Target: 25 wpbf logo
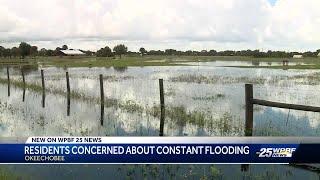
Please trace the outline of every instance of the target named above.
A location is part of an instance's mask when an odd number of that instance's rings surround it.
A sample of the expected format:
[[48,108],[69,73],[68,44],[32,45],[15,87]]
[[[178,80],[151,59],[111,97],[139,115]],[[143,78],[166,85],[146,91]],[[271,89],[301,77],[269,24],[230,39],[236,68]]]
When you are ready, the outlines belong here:
[[258,156],[259,157],[265,158],[274,157],[292,157],[293,154],[296,150],[296,148],[262,148],[256,153]]

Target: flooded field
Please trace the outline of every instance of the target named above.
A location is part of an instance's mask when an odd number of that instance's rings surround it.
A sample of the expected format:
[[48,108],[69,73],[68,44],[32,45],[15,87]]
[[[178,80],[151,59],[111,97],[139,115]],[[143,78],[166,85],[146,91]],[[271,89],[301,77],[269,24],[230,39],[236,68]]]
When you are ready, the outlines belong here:
[[[0,67],[0,133],[2,137],[52,136],[158,136],[160,119],[159,78],[164,79],[164,92],[166,113],[164,131],[164,136],[244,136],[245,110],[244,87],[245,83],[252,83],[254,98],[287,103],[320,106],[320,70],[294,70],[223,67],[227,66],[254,66],[258,65],[251,62],[235,62],[218,61],[205,63],[188,63],[192,66],[167,66],[108,68],[59,68],[53,67],[24,69],[26,84],[25,98],[23,103],[23,88],[20,68],[10,68],[10,96],[8,96],[8,88],[6,67]],[[260,179],[266,177],[273,179],[284,179],[289,176],[310,179],[317,178],[316,174],[286,166],[275,165],[251,166],[250,173],[242,173],[239,165],[132,165],[112,166],[108,165],[98,166],[66,165],[54,166],[35,166],[29,167],[17,165],[7,167],[15,172],[20,172],[23,168],[26,174],[30,174],[40,168],[43,176],[52,168],[61,174],[57,177],[68,177],[68,173],[64,169],[81,174],[84,171],[97,177],[96,169],[100,174],[116,173],[118,177],[139,178],[179,179],[183,177],[229,179],[242,179],[248,176],[249,179]],[[319,113],[273,108],[254,105],[254,125],[253,136],[320,136]],[[100,125],[100,97],[99,74],[103,74],[104,80],[105,109],[103,126]],[[67,117],[66,72],[69,71],[71,94],[70,115]],[[46,92],[45,99],[45,107],[42,107],[42,91],[40,69],[44,70]]]

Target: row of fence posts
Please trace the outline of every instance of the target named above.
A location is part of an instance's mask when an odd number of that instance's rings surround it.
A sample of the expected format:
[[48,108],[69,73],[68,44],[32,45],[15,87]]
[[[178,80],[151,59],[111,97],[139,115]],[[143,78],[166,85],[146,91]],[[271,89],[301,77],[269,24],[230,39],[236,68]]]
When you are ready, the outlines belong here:
[[[163,79],[159,79],[160,100],[160,112],[161,110],[160,119],[160,125],[159,136],[163,136],[164,134],[164,129],[165,113],[164,92],[163,83]],[[104,92],[103,75],[101,74],[99,75],[100,89],[100,102],[101,106],[100,123],[102,127],[104,123],[104,115],[105,99]],[[71,98],[70,85],[69,74],[70,73],[66,72],[66,77],[67,97],[67,116],[70,116],[70,99]],[[44,109],[45,105],[45,100],[46,94],[45,85],[44,72],[42,68],[41,71],[41,75],[42,95],[42,106]],[[22,84],[23,92],[23,96],[22,100],[24,103],[25,99],[26,83],[25,79],[25,75],[23,69],[21,69],[22,80],[23,86]],[[8,96],[10,96],[10,78],[9,67],[7,67],[7,72],[8,92]]]
[[[253,105],[256,104],[266,106],[283,108],[299,110],[316,112],[320,112],[320,107],[307,106],[303,105],[287,104],[268,101],[256,99],[253,98],[253,88],[252,84],[245,84],[245,108],[246,106],[245,113],[245,136],[252,136],[253,126]],[[164,93],[163,83],[163,79],[159,79],[160,103],[160,125],[159,136],[163,136],[164,134],[165,108]],[[102,127],[104,123],[104,104],[105,98],[104,94],[103,75],[101,74],[99,75],[100,87],[100,92],[101,114],[100,123]],[[66,72],[67,96],[67,116],[71,115],[70,114],[70,95],[71,97],[70,88],[69,74],[70,73]],[[42,107],[45,108],[45,87],[44,72],[41,68],[42,95]],[[25,100],[25,92],[26,88],[25,77],[23,69],[21,69],[22,80],[23,84],[23,103]],[[10,96],[10,78],[9,67],[7,67],[7,72],[8,92],[8,96]],[[241,171],[248,171],[249,165],[244,163],[241,167]]]
[[[288,104],[268,101],[256,99],[253,98],[253,88],[252,84],[245,84],[245,103],[246,107],[245,114],[245,136],[252,136],[253,126],[253,105],[256,104],[266,106],[282,108],[299,110],[316,112],[320,112],[320,107],[308,106],[302,105]],[[160,125],[159,136],[163,136],[164,134],[165,109],[163,79],[159,79],[160,101]],[[104,120],[104,93],[103,76],[101,73],[99,76],[100,83],[101,109],[101,117],[100,121],[102,127],[103,126]],[[71,115],[70,114],[70,86],[69,75],[67,71],[66,73],[67,95],[67,116]],[[45,89],[44,72],[45,71],[41,70],[42,94],[42,107],[45,107]],[[305,165],[299,165],[293,164],[293,166],[307,170],[319,173],[320,169],[311,166]],[[23,84],[23,103],[25,100],[25,91],[26,87],[24,71],[21,69],[22,80]],[[10,78],[9,67],[7,67],[8,94],[10,97]],[[250,165],[246,164],[241,164],[241,171],[248,171]]]

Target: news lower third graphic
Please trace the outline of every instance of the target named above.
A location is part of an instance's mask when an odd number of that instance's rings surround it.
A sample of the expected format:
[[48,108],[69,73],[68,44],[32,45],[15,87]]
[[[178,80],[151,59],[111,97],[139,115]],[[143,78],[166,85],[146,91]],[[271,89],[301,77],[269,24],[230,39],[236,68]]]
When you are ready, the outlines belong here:
[[1,139],[0,150],[0,163],[5,164],[42,164],[40,163],[49,164],[150,164],[176,164],[180,163],[191,164],[275,164],[306,163],[320,163],[320,138],[307,137],[303,138],[295,137],[30,137],[26,139],[10,140]]

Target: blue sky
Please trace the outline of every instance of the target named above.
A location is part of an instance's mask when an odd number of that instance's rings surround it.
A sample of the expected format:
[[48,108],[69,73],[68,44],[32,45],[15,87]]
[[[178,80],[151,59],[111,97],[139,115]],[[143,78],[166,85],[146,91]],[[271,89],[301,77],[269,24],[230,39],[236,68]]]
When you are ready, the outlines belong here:
[[277,0],[267,0],[271,3],[270,4],[274,6]]

